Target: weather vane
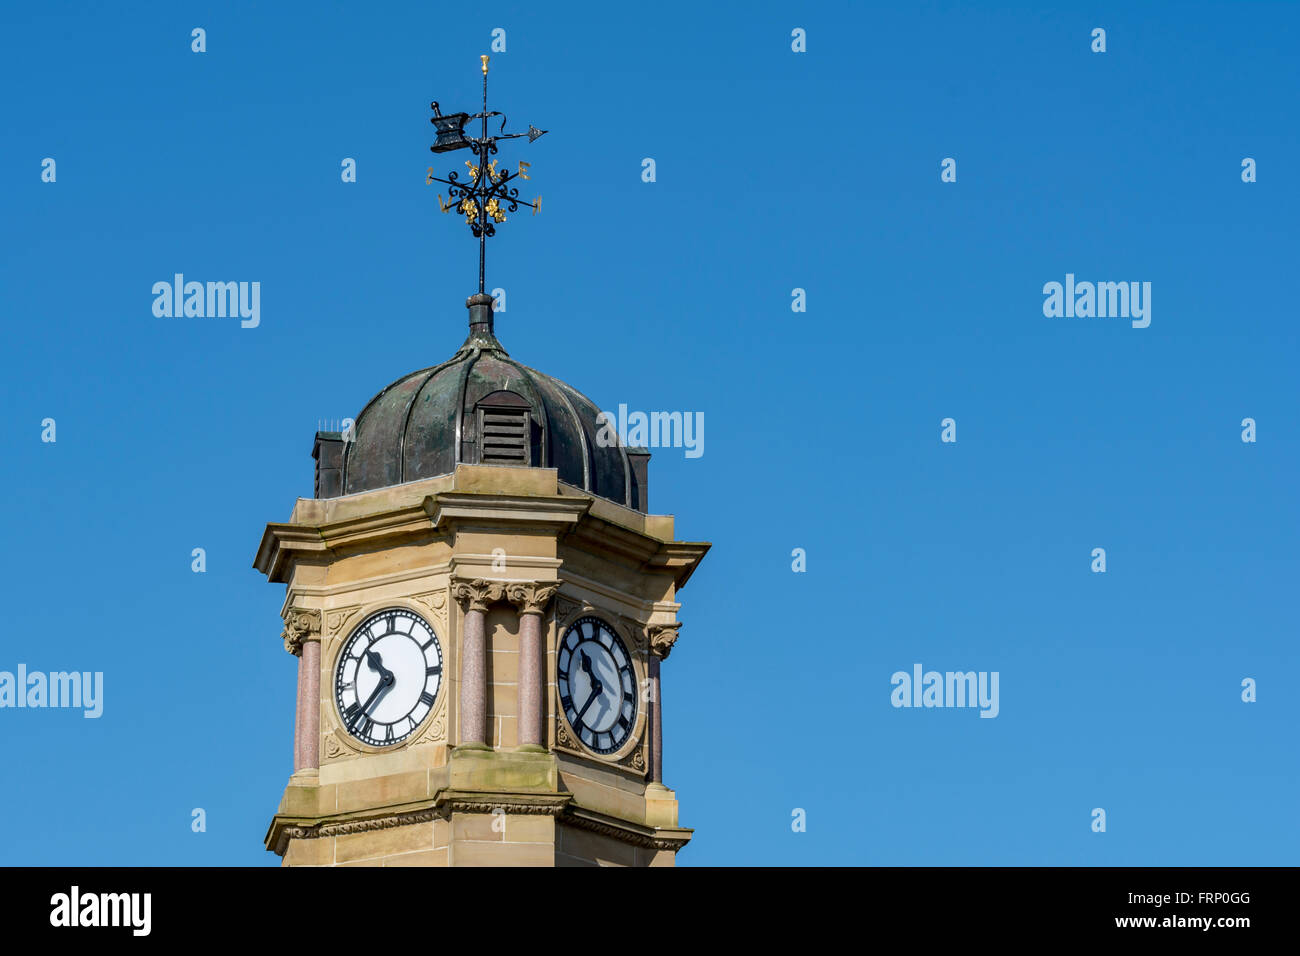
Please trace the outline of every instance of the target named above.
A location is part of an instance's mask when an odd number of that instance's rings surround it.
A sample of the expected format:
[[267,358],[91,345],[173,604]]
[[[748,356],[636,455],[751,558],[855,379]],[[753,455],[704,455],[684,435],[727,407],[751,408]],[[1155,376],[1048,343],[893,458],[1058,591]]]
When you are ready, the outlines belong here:
[[[477,152],[477,162],[466,161],[469,179],[461,182],[458,172],[452,170],[446,180],[433,175],[433,167],[429,167],[426,183],[438,182],[448,186],[447,201],[439,194],[439,204],[443,213],[456,210],[466,217],[466,223],[479,241],[479,293],[485,293],[485,239],[495,235],[494,224],[506,221],[506,212],[516,212],[519,206],[528,206],[535,216],[540,208],[541,196],[531,202],[518,198],[518,188],[508,185],[517,179],[531,179],[527,173],[530,163],[520,161],[517,172],[496,170],[497,160],[489,160],[489,156],[498,152],[497,141],[527,136],[530,143],[547,132],[530,125],[527,133],[504,134],[506,119],[503,113],[488,110],[487,99],[488,55],[481,55],[483,80],[483,111],[477,114],[458,113],[443,115],[437,101],[430,103],[434,114],[431,119],[438,136],[430,151],[437,153],[472,147]],[[476,139],[465,136],[465,123],[475,119],[482,119],[481,136]],[[487,127],[488,117],[502,116],[499,133],[489,137]]]

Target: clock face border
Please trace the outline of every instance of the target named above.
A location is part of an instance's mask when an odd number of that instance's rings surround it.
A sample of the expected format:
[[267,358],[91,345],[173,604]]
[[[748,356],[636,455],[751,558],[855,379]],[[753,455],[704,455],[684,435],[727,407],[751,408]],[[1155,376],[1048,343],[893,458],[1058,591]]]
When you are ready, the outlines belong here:
[[[450,675],[446,646],[436,624],[427,611],[396,598],[364,608],[355,625],[335,638],[336,646],[332,651],[327,672],[321,676],[328,681],[331,711],[335,725],[334,734],[342,740],[347,748],[363,754],[389,754],[398,752],[417,743],[443,707],[443,703]],[[441,669],[432,703],[414,727],[400,739],[390,744],[375,744],[354,735],[349,729],[339,704],[339,667],[362,628],[368,626],[377,618],[392,612],[411,616],[419,620],[432,636],[436,648]]]
[[[629,638],[625,628],[616,623],[617,615],[585,604],[556,622],[554,703],[555,715],[571,742],[556,740],[554,745],[561,750],[590,759],[596,759],[616,769],[625,770],[642,777],[647,770],[625,765],[631,756],[645,746],[645,730],[648,718],[646,703],[641,697],[644,677],[640,642]],[[587,744],[573,725],[563,703],[562,678],[560,663],[566,637],[573,628],[588,618],[595,620],[615,637],[627,657],[633,684],[632,704],[634,708],[626,738],[608,751],[603,751]]]

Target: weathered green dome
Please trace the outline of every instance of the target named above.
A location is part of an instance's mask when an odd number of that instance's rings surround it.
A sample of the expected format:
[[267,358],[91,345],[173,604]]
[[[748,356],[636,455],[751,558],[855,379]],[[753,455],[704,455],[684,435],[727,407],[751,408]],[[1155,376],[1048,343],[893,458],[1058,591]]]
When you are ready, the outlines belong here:
[[[492,297],[482,294],[469,298],[470,334],[449,361],[405,375],[375,395],[356,419],[352,439],[343,445],[338,493],[351,494],[450,473],[458,463],[555,468],[561,481],[626,506],[644,511],[646,451],[598,442],[600,408],[571,386],[512,360],[493,333]],[[606,427],[601,437],[607,442],[614,429]]]

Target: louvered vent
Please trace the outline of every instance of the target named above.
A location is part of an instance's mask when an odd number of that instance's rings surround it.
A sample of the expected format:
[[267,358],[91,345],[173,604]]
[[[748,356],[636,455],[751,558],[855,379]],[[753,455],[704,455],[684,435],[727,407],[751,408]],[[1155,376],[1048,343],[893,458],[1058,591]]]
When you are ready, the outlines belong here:
[[487,464],[531,465],[531,419],[529,407],[521,397],[509,392],[496,392],[478,405],[478,419],[480,442],[480,463]]

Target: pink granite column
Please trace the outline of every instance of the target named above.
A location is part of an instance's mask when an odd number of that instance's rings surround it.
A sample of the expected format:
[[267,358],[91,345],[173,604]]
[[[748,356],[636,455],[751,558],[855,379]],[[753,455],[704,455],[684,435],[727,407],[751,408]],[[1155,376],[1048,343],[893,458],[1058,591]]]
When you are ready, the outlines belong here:
[[518,712],[518,744],[521,748],[545,749],[543,730],[544,722],[545,655],[542,623],[544,608],[556,591],[557,586],[528,583],[519,583],[507,586],[507,597],[519,608],[519,660],[517,686]]
[[302,646],[301,666],[304,670],[303,695],[305,702],[301,726],[302,748],[302,770],[316,770],[319,766],[320,718],[320,641],[318,632],[306,639]]
[[651,683],[650,719],[650,738],[651,742],[650,771],[651,783],[662,784],[663,772],[662,725],[662,692],[660,676],[662,661],[667,658],[678,636],[679,623],[649,625],[647,632],[649,654],[648,665],[649,678]]
[[487,651],[486,614],[489,605],[503,596],[502,585],[480,580],[454,582],[453,595],[464,607],[462,638],[460,646],[459,746],[488,747],[486,704]]
[[649,661],[650,685],[651,698],[650,702],[651,732],[650,777],[652,783],[662,783],[662,734],[660,674],[661,657],[652,654]]
[[462,647],[460,701],[460,744],[486,744],[486,653],[485,610],[472,608],[465,611]]
[[282,636],[286,650],[298,657],[297,692],[295,715],[294,753],[294,772],[318,768],[320,699],[320,610],[295,608],[288,611]]
[[302,729],[304,708],[306,699],[304,689],[305,671],[303,663],[301,646],[300,644],[290,652],[297,657],[297,683],[294,734],[293,772],[301,770],[304,765],[304,757],[302,741]]

